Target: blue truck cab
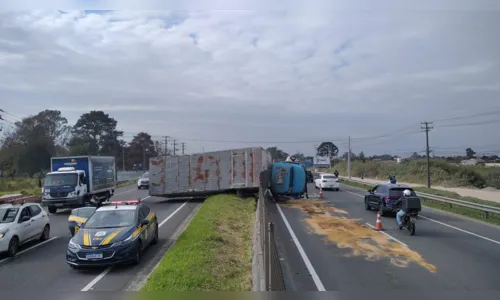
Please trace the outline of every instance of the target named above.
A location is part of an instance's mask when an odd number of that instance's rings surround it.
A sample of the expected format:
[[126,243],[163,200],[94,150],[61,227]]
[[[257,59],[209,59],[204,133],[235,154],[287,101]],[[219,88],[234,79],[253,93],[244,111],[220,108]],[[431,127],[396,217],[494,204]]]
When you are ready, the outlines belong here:
[[75,208],[87,206],[93,204],[99,205],[103,202],[106,202],[114,193],[116,186],[116,181],[115,158],[102,156],[77,156],[75,157],[55,157],[51,158],[51,171],[45,175],[42,186],[42,205],[47,206],[50,213],[56,213],[58,209],[65,208]]

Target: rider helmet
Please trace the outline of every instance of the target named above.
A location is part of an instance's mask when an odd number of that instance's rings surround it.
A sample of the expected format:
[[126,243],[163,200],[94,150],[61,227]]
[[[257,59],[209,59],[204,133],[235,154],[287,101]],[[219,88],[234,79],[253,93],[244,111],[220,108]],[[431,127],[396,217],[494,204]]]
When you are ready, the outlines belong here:
[[403,196],[409,197],[410,195],[411,197],[411,191],[409,189],[405,189],[403,192]]

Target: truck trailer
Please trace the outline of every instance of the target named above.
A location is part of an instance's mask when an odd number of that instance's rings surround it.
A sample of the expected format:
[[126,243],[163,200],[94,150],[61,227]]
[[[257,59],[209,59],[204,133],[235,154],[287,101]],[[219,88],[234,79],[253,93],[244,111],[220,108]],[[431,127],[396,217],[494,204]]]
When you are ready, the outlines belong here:
[[72,157],[51,157],[51,172],[46,174],[42,184],[42,205],[47,206],[50,213],[55,213],[57,209],[82,207],[94,204],[98,206],[103,202],[106,202],[114,193],[116,186],[116,173],[115,158],[110,156],[76,156]]
[[206,196],[212,194],[235,191],[240,192],[258,192],[260,181],[259,177],[261,172],[270,168],[272,162],[271,155],[262,148],[258,147],[250,147],[252,148],[235,149],[187,155],[173,156],[166,156],[150,158],[150,180],[149,195],[169,198]]

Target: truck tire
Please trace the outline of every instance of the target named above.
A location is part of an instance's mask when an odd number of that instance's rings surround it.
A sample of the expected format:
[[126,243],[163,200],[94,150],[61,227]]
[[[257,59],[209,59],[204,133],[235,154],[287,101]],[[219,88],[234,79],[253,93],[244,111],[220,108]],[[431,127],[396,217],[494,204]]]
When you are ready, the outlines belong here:
[[57,212],[57,208],[54,206],[49,206],[48,209],[49,213],[54,214]]

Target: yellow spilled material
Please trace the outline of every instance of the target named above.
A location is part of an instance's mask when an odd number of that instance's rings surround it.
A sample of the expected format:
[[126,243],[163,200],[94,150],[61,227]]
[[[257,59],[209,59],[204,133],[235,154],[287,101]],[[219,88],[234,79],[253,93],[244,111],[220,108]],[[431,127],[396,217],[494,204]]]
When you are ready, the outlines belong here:
[[376,261],[382,259],[388,259],[394,265],[398,267],[406,267],[411,263],[418,264],[433,273],[437,270],[435,266],[429,263],[416,252],[400,244],[393,241],[386,236],[366,226],[359,223],[358,220],[345,218],[348,212],[330,206],[326,206],[325,202],[316,200],[296,200],[287,202],[284,206],[298,208],[310,216],[305,220],[316,234],[325,236],[328,241],[334,243],[340,248],[348,248],[353,250],[350,255],[357,256],[363,256],[369,261]]

